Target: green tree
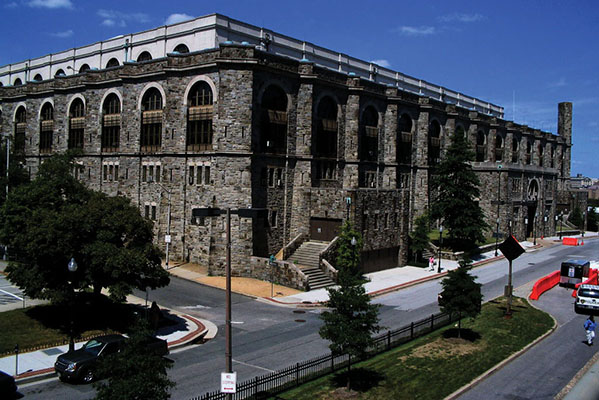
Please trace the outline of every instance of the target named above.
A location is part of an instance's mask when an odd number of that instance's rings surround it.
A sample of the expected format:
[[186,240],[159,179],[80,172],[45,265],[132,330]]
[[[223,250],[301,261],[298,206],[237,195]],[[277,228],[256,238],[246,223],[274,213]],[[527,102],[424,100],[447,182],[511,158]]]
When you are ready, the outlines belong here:
[[444,158],[435,169],[432,179],[432,184],[436,191],[436,195],[432,202],[431,209],[431,219],[436,220],[443,220],[443,225],[448,231],[448,245],[456,250],[464,250],[472,248],[484,241],[484,231],[490,228],[484,219],[484,214],[477,201],[480,196],[480,182],[471,165],[475,158],[469,144],[464,136],[456,131],[451,137],[451,142]]
[[579,206],[577,204],[574,209],[570,214],[568,220],[569,223],[580,229],[583,229],[584,219],[583,214]]
[[599,217],[595,211],[595,207],[590,207],[587,213],[587,229],[590,231],[595,232],[599,231]]
[[428,214],[425,213],[415,219],[415,228],[411,235],[410,234],[413,254],[414,252],[415,261],[420,261],[422,258],[422,252],[429,247],[429,219]]
[[481,284],[475,281],[476,277],[469,274],[471,268],[471,264],[469,260],[461,260],[459,268],[449,271],[445,279],[441,282],[442,290],[439,296],[438,301],[441,311],[458,318],[458,337],[461,337],[461,318],[467,316],[473,318],[480,313],[482,301]]
[[152,333],[147,324],[140,321],[138,326],[132,329],[132,333],[121,351],[110,355],[103,359],[99,365],[97,371],[98,376],[108,376],[107,380],[94,383],[97,392],[95,400],[161,400],[170,398],[170,389],[176,385],[168,378],[167,371],[173,365],[166,359],[147,351],[145,340]]
[[[362,241],[359,233],[353,230],[350,224],[346,221],[339,236],[339,245],[337,259],[338,279],[338,287],[328,289],[329,299],[326,304],[327,308],[320,316],[324,323],[318,332],[322,338],[330,341],[329,349],[335,354],[348,354],[353,357],[360,357],[364,355],[368,348],[373,342],[372,335],[380,330],[378,314],[379,306],[371,303],[363,285],[364,281],[360,275],[359,270]],[[350,389],[350,380],[351,362],[349,363],[347,377],[347,389]],[[351,244],[352,238],[356,238],[356,245]]]
[[[70,279],[77,290],[92,287],[97,294],[104,288],[109,288],[112,298],[121,301],[135,288],[158,287],[168,285],[168,273],[161,267],[160,250],[152,244],[153,234],[151,222],[141,216],[138,209],[123,197],[112,197],[90,190],[72,176],[73,169],[78,167],[69,153],[51,157],[42,163],[34,180],[11,191],[5,203],[0,210],[0,241],[9,246],[9,252],[17,259],[6,268],[9,279],[22,289],[28,297],[64,301],[71,289]],[[75,258],[79,266],[79,270],[70,277],[67,265],[71,258]]]

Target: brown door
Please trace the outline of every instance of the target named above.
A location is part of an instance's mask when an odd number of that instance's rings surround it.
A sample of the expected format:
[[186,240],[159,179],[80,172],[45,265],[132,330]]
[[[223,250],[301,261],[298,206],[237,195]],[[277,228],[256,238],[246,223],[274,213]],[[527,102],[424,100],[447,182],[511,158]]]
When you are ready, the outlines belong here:
[[334,239],[339,233],[342,222],[342,220],[338,219],[311,218],[310,223],[310,234],[311,240],[330,241]]

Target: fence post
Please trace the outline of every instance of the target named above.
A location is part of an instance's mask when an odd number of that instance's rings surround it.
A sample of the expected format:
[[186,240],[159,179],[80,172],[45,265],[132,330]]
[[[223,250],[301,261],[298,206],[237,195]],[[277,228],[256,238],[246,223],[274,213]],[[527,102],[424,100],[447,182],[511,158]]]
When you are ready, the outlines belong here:
[[414,322],[411,322],[410,327],[410,339],[413,339],[414,337]]
[[334,355],[335,354],[331,353],[331,372],[334,372]]
[[390,349],[391,347],[391,331],[388,331],[387,334],[387,349]]
[[299,386],[299,363],[296,363],[296,386]]
[[254,380],[254,394],[255,398],[257,398],[258,390],[258,383],[259,379],[257,375]]
[[434,314],[431,314],[431,331],[435,330],[434,329]]

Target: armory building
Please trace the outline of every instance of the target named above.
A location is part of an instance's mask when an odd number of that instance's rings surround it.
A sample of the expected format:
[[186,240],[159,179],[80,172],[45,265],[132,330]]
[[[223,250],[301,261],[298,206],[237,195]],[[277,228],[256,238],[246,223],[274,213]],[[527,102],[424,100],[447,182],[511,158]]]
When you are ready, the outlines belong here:
[[[269,211],[261,218],[232,217],[233,270],[236,275],[259,275],[262,258],[274,253],[286,258],[305,241],[331,242],[343,220],[349,218],[364,235],[363,260],[365,271],[404,265],[408,254],[408,234],[415,218],[428,208],[432,189],[429,185],[431,169],[442,158],[453,131],[464,133],[477,153],[473,166],[482,183],[480,202],[489,224],[505,234],[510,223],[517,238],[554,234],[557,215],[573,206],[569,189],[572,105],[559,103],[557,135],[505,120],[502,107],[321,47],[216,14],[0,67],[1,134],[11,138],[13,156],[19,157],[32,176],[47,156],[70,149],[82,149],[78,178],[95,190],[129,197],[154,224],[158,243],[165,247],[165,235],[170,234],[170,258],[206,264],[214,274],[222,273],[226,249],[224,218],[194,217],[193,208],[264,208]],[[330,250],[320,253],[320,264],[326,271]]]

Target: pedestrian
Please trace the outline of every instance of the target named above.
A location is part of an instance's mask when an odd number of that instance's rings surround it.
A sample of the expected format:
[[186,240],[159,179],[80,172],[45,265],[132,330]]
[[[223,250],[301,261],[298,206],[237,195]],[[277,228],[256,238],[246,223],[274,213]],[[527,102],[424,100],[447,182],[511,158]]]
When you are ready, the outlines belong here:
[[595,332],[596,324],[592,315],[590,315],[584,324],[584,329],[586,330],[587,344],[587,345],[592,346],[593,344],[593,339],[595,336]]
[[433,256],[432,255],[429,259],[429,265],[430,271],[434,271],[435,260]]

